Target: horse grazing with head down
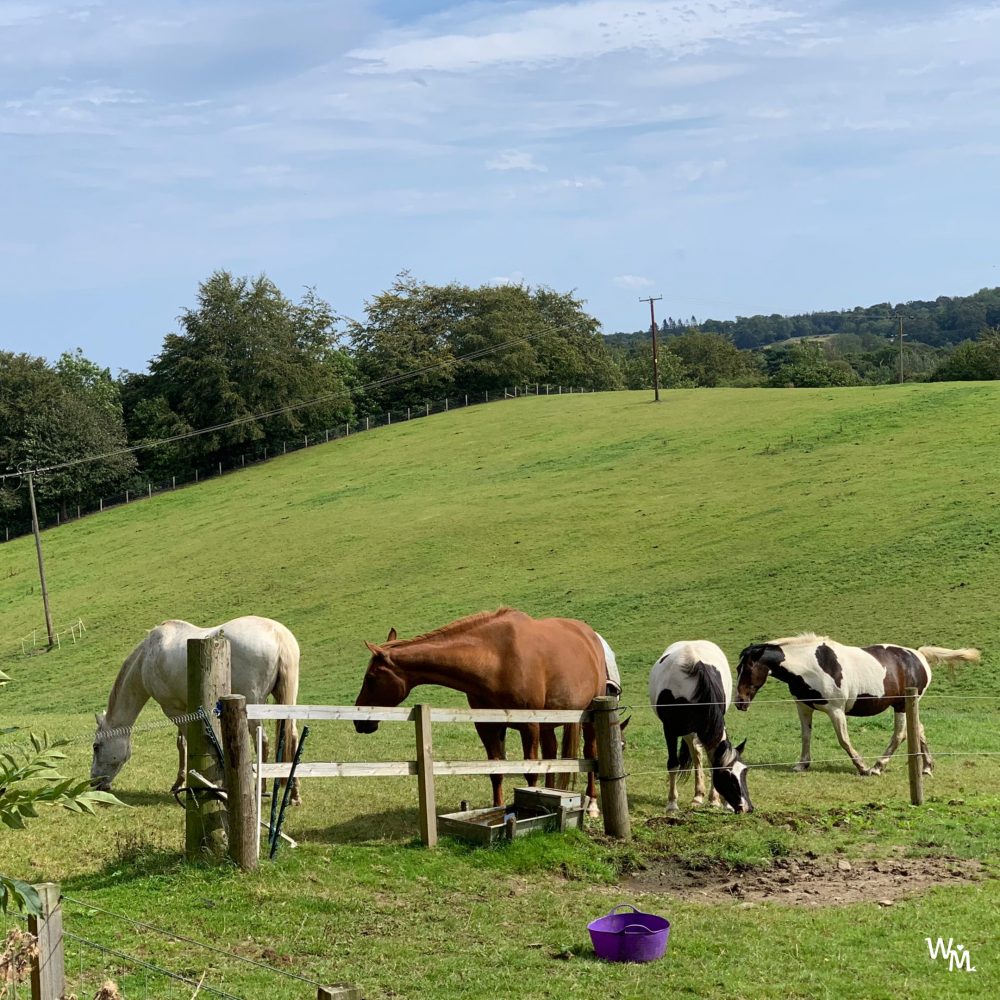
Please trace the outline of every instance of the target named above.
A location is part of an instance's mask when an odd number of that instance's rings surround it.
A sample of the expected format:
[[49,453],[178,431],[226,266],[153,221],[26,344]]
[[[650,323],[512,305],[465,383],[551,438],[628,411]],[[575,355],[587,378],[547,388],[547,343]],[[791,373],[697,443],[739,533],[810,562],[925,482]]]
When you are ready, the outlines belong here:
[[[595,698],[616,685],[601,637],[585,622],[560,618],[536,619],[509,607],[464,618],[416,638],[399,640],[393,628],[384,644],[365,643],[372,654],[355,705],[370,707],[398,706],[417,685],[434,684],[464,692],[472,709],[585,710]],[[558,752],[554,724],[475,723],[489,760],[505,759],[504,743],[507,727],[519,730],[526,759],[536,757],[540,741],[543,757],[554,760]],[[574,758],[580,743],[580,725],[565,726],[562,754]],[[596,736],[592,723],[583,724],[584,756],[596,758]],[[588,773],[587,795],[590,815],[597,815],[594,774]],[[491,775],[495,807],[503,804],[502,773]],[[355,721],[358,733],[372,733],[379,727],[376,721]]]
[[[726,657],[719,647],[708,641],[674,642],[653,665],[649,679],[650,702],[661,721],[668,750],[669,789],[667,812],[677,811],[677,776],[694,765],[695,777],[694,806],[704,802],[705,786],[701,757],[701,747],[707,752],[710,762],[712,781],[710,804],[717,804],[719,794],[736,813],[753,812],[746,781],[747,767],[740,758],[746,741],[734,748],[727,736],[724,717],[732,700],[732,678]],[[682,744],[678,755],[678,741]]]
[[[906,735],[905,688],[915,687],[920,698],[931,683],[931,663],[979,662],[980,654],[976,649],[951,649],[927,646],[916,649],[888,644],[859,647],[845,646],[826,637],[806,633],[798,636],[751,645],[741,652],[738,670],[737,709],[745,711],[770,674],[787,685],[795,699],[801,726],[802,746],[800,759],[793,769],[800,772],[809,769],[813,710],[819,710],[828,714],[839,742],[861,775],[879,775]],[[895,712],[894,731],[885,751],[869,770],[852,745],[847,732],[847,716],[875,716],[890,708]],[[919,738],[924,774],[931,774],[934,763],[926,742],[923,724],[919,726]]]
[[[181,620],[168,620],[150,631],[126,658],[111,689],[106,712],[98,714],[90,780],[100,789],[109,790],[112,782],[131,756],[131,728],[146,702],[152,697],[169,718],[187,713],[187,640],[213,637],[222,633],[230,644],[231,672],[231,693],[243,695],[250,704],[264,703],[271,694],[279,704],[294,705],[297,699],[300,650],[294,635],[280,622],[255,616],[244,616],[211,628],[201,628]],[[179,728],[177,738],[179,766],[174,792],[183,786],[186,776],[187,747],[183,729]],[[283,759],[291,760],[298,739],[294,720],[279,720],[278,727],[286,726]],[[251,736],[255,738],[259,722],[250,722]],[[293,787],[293,801],[299,801],[298,787]],[[266,737],[263,752],[267,757]]]

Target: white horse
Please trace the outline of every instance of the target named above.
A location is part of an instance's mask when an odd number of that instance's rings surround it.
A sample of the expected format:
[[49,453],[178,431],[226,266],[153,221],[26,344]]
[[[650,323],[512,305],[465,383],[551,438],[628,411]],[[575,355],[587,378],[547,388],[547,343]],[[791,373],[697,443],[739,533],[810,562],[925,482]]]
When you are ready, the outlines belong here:
[[[231,645],[231,692],[243,695],[250,704],[264,703],[271,694],[279,704],[294,705],[297,699],[300,651],[294,635],[280,622],[256,616],[244,616],[212,628],[200,628],[185,621],[170,620],[149,631],[145,639],[136,646],[123,663],[110,693],[106,712],[96,714],[97,728],[93,749],[91,780],[100,789],[106,791],[132,754],[131,728],[146,702],[152,697],[170,718],[187,713],[187,640],[213,637],[222,633]],[[186,778],[187,750],[183,728],[178,728],[179,769],[173,792],[181,788]],[[278,728],[286,724],[283,759],[291,760],[297,741],[295,721],[279,722]],[[250,722],[250,732],[255,740],[259,722]],[[294,787],[292,801],[299,801],[298,788]],[[266,737],[263,756],[267,757]]]
[[[661,721],[668,750],[669,789],[667,812],[677,811],[677,776],[693,765],[695,773],[694,805],[703,804],[705,793],[705,782],[702,768],[701,748],[706,749],[710,762],[712,783],[710,805],[718,804],[719,794],[736,813],[753,812],[746,781],[747,767],[740,758],[746,741],[734,748],[727,736],[724,717],[732,699],[732,678],[725,654],[716,644],[703,640],[674,642],[653,665],[649,679],[650,702]],[[678,755],[678,740],[683,743]]]

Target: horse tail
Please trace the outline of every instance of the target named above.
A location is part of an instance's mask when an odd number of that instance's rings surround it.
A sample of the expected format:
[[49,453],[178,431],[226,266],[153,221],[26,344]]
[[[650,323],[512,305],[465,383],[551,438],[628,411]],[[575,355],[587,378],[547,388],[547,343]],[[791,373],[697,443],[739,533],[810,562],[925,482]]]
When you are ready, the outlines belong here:
[[[278,664],[277,675],[272,693],[276,703],[284,705],[296,705],[298,692],[300,651],[297,641],[289,630],[282,628],[278,634]],[[280,745],[284,734],[284,748],[279,761],[276,744],[275,762],[288,761],[293,759],[297,745],[297,727],[294,719],[283,719],[276,722],[276,739]],[[293,800],[298,802],[298,779],[293,784]]]
[[[577,723],[564,724],[561,748],[561,757],[565,759],[576,759],[579,755],[581,736],[581,725]],[[567,773],[562,773],[555,776],[554,786],[559,789],[566,790],[571,788],[575,782],[575,776]]]
[[973,648],[951,649],[932,646],[919,647],[918,651],[931,664],[939,662],[951,663],[964,662],[979,662],[981,658],[980,650]]
[[667,739],[668,759],[668,770],[677,772],[678,776],[682,781],[689,776],[692,770],[693,760],[687,740],[682,738],[676,733],[672,733]]
[[719,668],[698,660],[682,669],[695,679],[695,687],[691,703],[702,708],[700,729],[696,734],[704,749],[712,752],[725,736],[725,713],[728,706],[725,694],[719,676]]
[[931,664],[943,662],[948,664],[950,675],[955,677],[955,664],[961,662],[971,662],[978,663],[981,658],[980,650],[973,648],[951,649],[932,646],[918,647],[918,652]]

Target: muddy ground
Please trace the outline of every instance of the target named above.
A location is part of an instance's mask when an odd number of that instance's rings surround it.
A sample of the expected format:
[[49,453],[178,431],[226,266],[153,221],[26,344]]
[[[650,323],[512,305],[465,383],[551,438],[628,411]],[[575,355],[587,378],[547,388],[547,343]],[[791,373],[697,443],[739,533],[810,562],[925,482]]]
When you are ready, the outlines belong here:
[[674,859],[665,859],[662,865],[655,865],[633,875],[623,884],[623,888],[646,893],[665,893],[689,900],[709,902],[732,901],[749,906],[764,902],[795,906],[818,907],[870,902],[885,906],[940,885],[955,885],[977,881],[985,876],[980,862],[963,859],[942,858],[855,860],[804,857],[797,859],[777,859],[767,868],[736,872],[720,866],[701,870],[690,870]]

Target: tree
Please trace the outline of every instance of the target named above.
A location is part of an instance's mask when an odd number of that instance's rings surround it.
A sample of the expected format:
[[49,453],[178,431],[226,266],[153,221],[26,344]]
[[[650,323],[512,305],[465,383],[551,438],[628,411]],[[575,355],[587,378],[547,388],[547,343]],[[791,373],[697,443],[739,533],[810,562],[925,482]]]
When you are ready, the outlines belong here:
[[932,376],[933,381],[970,380],[991,380],[1000,379],[1000,329],[990,329],[983,332],[978,340],[962,342],[952,354],[935,369]]
[[773,387],[826,387],[856,385],[860,381],[854,369],[844,360],[828,360],[822,346],[818,342],[804,341],[770,348],[763,353],[765,366],[769,375],[769,384]]
[[748,352],[740,351],[726,335],[711,333],[704,333],[690,329],[686,334],[666,339],[664,347],[679,359],[683,377],[698,386],[710,386],[756,383],[758,373],[756,360]]
[[[98,496],[117,490],[135,470],[135,457],[122,451],[127,447],[124,424],[112,389],[105,380],[106,372],[89,363],[78,350],[75,355],[63,355],[61,368],[50,368],[44,359],[0,351],[0,465],[12,469],[56,466],[82,458],[102,457],[36,476],[36,493],[40,516],[52,516],[56,511],[95,501]],[[0,489],[0,511],[6,512],[8,519],[27,518],[27,502],[23,492],[8,488]],[[100,374],[91,379],[94,370]]]
[[309,288],[299,303],[290,302],[266,276],[238,278],[219,270],[199,287],[196,308],[185,310],[180,318],[181,332],[168,334],[159,355],[151,362],[148,374],[125,373],[121,382],[130,435],[136,443],[216,427],[170,451],[141,453],[146,468],[188,473],[204,462],[231,461],[250,445],[276,444],[293,435],[316,434],[349,419],[353,412],[349,389],[353,365],[338,344],[337,318],[328,305]]
[[384,411],[393,406],[413,406],[446,396],[454,388],[453,355],[450,343],[454,322],[463,310],[458,286],[447,286],[442,289],[418,281],[405,271],[397,276],[391,287],[365,302],[365,322],[350,321],[348,330],[361,380],[370,387],[366,392],[369,412]]

